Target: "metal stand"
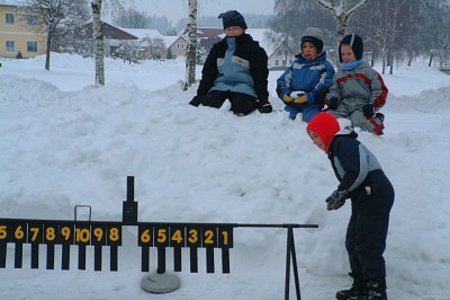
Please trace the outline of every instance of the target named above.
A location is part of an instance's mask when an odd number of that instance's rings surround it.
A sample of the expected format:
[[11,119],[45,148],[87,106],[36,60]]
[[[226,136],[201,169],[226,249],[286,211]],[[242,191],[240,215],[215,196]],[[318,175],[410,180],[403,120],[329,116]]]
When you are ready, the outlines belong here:
[[293,230],[292,226],[288,226],[287,239],[287,250],[286,261],[285,294],[285,300],[289,300],[290,271],[291,261],[292,261],[294,276],[297,300],[301,300],[300,286],[298,274],[298,271],[296,255],[294,237]]

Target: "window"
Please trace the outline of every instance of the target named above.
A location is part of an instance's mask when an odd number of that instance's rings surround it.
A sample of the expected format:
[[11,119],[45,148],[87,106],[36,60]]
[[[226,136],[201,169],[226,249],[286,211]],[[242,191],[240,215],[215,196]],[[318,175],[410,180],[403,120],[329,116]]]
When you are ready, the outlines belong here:
[[34,15],[27,15],[26,17],[27,21],[27,25],[31,26],[35,26],[38,25],[38,20],[36,16]]
[[38,50],[38,43],[35,41],[27,41],[27,52],[37,52]]
[[6,13],[6,18],[5,16],[6,22],[5,20],[6,24],[14,25],[15,23],[15,15],[12,13]]
[[15,52],[15,41],[10,40],[6,40],[8,41],[5,41],[5,47],[7,52]]

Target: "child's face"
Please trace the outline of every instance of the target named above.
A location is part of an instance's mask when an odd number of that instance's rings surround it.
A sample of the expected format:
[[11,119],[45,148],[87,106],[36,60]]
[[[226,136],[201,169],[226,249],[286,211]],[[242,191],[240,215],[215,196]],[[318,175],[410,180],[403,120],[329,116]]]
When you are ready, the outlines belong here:
[[240,26],[230,26],[224,29],[224,31],[225,35],[229,37],[237,37],[243,34],[245,30]]
[[356,60],[356,58],[352,49],[348,44],[342,44],[341,47],[341,58],[344,63],[348,63],[352,62]]
[[312,43],[308,42],[304,42],[301,46],[301,50],[304,57],[310,60],[315,59],[317,55],[317,50],[315,46]]
[[308,131],[308,134],[313,142],[316,146],[326,152],[325,145],[319,135],[312,131]]

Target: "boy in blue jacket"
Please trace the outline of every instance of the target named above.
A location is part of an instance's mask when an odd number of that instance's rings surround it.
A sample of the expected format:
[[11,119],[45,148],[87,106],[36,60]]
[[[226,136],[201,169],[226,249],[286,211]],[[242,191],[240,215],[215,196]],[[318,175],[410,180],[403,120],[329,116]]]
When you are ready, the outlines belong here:
[[309,122],[306,129],[313,142],[327,154],[335,174],[340,183],[337,188],[326,200],[327,210],[337,210],[345,204],[346,199],[351,199],[351,216],[348,224],[345,243],[348,254],[353,284],[350,289],[338,291],[335,297],[339,300],[387,300],[385,277],[386,273],[385,262],[383,255],[386,245],[386,240],[388,228],[390,211],[394,201],[394,189],[382,169],[380,164],[374,155],[361,143],[357,139],[357,135],[350,126],[340,131],[340,126],[335,116],[326,112],[321,112]]
[[321,29],[314,27],[310,27],[305,30],[301,40],[301,53],[297,55],[293,64],[285,70],[283,74],[277,79],[277,93],[279,98],[284,102],[286,111],[289,112],[289,118],[295,121],[297,113],[302,113],[302,117],[303,121],[308,122],[323,109],[323,99],[332,84],[333,75],[335,73],[333,65],[326,59],[326,53],[323,49],[323,35]]

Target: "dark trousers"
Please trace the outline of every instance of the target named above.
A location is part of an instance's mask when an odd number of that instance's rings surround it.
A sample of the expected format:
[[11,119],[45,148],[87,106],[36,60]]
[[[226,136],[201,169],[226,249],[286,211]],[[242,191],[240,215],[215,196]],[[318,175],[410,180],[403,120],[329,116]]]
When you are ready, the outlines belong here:
[[242,93],[232,92],[212,91],[199,99],[202,105],[211,107],[220,108],[223,104],[227,98],[231,103],[231,109],[235,114],[240,115],[247,115],[257,109],[257,99],[250,95]]
[[389,220],[390,211],[394,201],[394,189],[382,170],[378,170],[370,172],[364,184],[358,191],[357,195],[352,198],[352,212],[348,226],[345,243],[349,258],[351,270],[354,276],[361,277],[367,280],[384,280],[386,274],[385,261],[383,255],[386,246],[386,242]]

